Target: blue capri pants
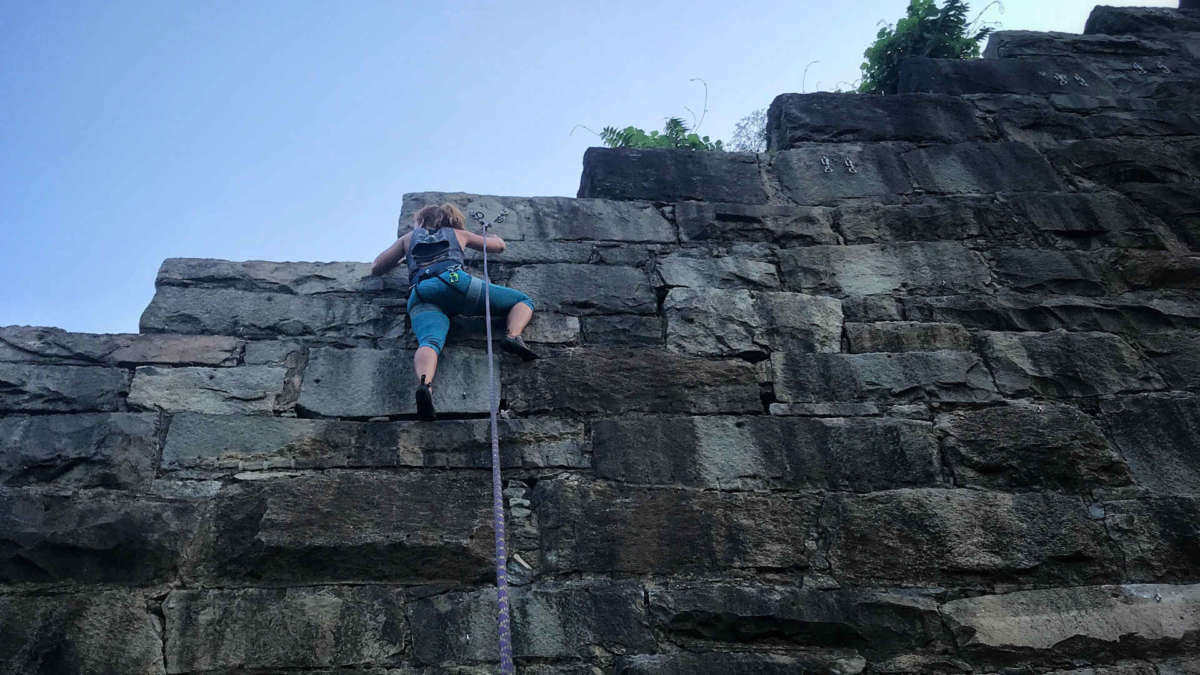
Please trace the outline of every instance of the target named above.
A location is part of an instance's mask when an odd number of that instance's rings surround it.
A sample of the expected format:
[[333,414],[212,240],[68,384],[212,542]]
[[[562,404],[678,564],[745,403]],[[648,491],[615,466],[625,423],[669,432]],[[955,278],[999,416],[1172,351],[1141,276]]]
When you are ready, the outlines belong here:
[[[413,287],[408,301],[407,308],[413,330],[420,346],[430,347],[440,354],[449,328],[450,317],[459,314],[475,316],[484,314],[484,281],[468,274],[462,269],[444,271],[439,275],[421,280]],[[488,284],[492,312],[506,312],[519,303],[523,303],[534,309],[534,302],[528,295],[520,291],[495,284]]]

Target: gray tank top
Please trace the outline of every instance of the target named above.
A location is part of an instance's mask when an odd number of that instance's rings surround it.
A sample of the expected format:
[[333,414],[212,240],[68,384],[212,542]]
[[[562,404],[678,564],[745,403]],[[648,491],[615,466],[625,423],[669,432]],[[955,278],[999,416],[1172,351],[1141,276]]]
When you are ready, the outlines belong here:
[[412,232],[409,244],[407,257],[410,283],[415,281],[420,272],[434,265],[445,263],[447,268],[454,264],[463,265],[464,254],[456,235],[456,229],[449,227],[444,227],[432,232],[417,226]]

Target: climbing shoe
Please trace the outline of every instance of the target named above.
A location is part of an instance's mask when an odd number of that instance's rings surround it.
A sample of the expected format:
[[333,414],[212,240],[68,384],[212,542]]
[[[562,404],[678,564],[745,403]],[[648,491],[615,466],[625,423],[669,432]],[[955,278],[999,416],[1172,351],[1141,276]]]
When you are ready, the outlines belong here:
[[432,421],[436,420],[436,415],[433,404],[431,388],[422,375],[422,380],[415,392],[415,396],[418,419],[426,421]]
[[501,340],[501,348],[505,351],[515,354],[525,361],[530,361],[540,358],[538,354],[531,350],[520,337],[508,335]]

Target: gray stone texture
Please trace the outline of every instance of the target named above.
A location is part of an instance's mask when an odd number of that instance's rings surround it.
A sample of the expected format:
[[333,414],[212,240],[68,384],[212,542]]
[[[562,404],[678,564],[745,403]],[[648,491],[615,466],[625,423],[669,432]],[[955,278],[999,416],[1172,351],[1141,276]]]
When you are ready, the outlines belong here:
[[916,585],[1002,583],[1076,584],[1109,582],[1121,578],[1122,556],[1108,540],[1103,523],[1091,518],[1085,505],[1076,497],[1050,493],[1006,493],[959,489],[905,489],[859,495],[832,492],[825,501],[820,519],[822,529],[829,533],[828,556],[834,577],[843,583]]
[[779,182],[786,196],[797,204],[806,205],[832,204],[850,198],[874,198],[882,202],[896,201],[900,196],[911,193],[914,187],[909,172],[902,159],[902,154],[913,147],[903,143],[795,143],[792,148],[770,155],[770,170]]
[[667,348],[676,352],[697,356],[734,356],[747,353],[768,353],[772,350],[790,348],[798,351],[839,352],[842,326],[841,302],[834,298],[792,293],[783,293],[683,288],[674,288],[667,295],[662,307],[667,323]]
[[983,350],[1000,391],[1009,396],[1083,397],[1132,391],[1162,390],[1166,385],[1150,364],[1118,336],[1105,333],[1056,330],[1045,333],[1011,333],[995,332],[983,334]]
[[[416,384],[412,362],[413,351],[408,349],[316,348],[310,350],[297,405],[305,414],[318,416],[366,418],[378,416],[409,415],[417,413],[413,394]],[[486,413],[488,409],[487,353],[478,349],[453,348],[445,350],[439,360],[433,395],[435,408],[441,413]],[[497,377],[501,379],[504,369],[497,359]]]
[[538,307],[566,314],[609,314],[618,313],[653,314],[656,307],[656,298],[645,271],[631,267],[594,265],[549,264],[522,266],[515,271],[508,285],[523,291],[533,297]]
[[1200,435],[1200,397],[1193,395],[1171,394],[1143,394],[1115,398],[1101,402],[1101,418],[1109,434],[1127,462],[1137,484],[1159,494],[1185,494],[1200,495]]
[[195,412],[211,414],[255,414],[270,415],[290,408],[285,392],[287,370],[281,367],[267,366],[244,366],[236,368],[210,368],[194,367],[166,368],[155,366],[143,366],[136,369],[130,389],[128,403],[131,408],[139,410],[160,410],[170,412]]
[[[182,413],[173,416],[163,445],[162,468],[167,471],[181,471],[197,474],[261,470],[375,467],[454,467],[483,468],[490,467],[488,420],[446,420],[434,425],[418,422],[356,422],[333,420],[282,418],[261,419],[241,416]],[[550,419],[528,420],[512,419],[500,421],[502,466],[506,468],[587,467],[585,434],[582,423]]]
[[1094,488],[1127,485],[1131,483],[1130,469],[1091,418],[1076,408],[1057,404],[1016,401],[1007,405],[939,415],[936,426],[942,435],[946,461],[958,485],[1017,490],[1035,488],[1088,494]]
[[[529,198],[476,195],[460,193],[423,192],[405,194],[400,220],[400,235],[409,230],[415,213],[424,206],[445,203],[456,204],[466,215],[473,211],[483,211],[490,220],[506,210],[510,215],[492,231],[507,241],[542,240],[650,242],[675,242],[677,237],[671,223],[651,204],[644,202],[626,202],[601,199],[575,199],[559,197],[537,197]],[[469,220],[468,228],[478,231],[478,224]],[[508,250],[498,258],[508,259]]]
[[1153,333],[1145,333],[1137,336],[1137,343],[1162,375],[1168,386],[1175,389],[1196,391],[1200,389],[1200,356],[1200,332],[1190,331],[1165,331]]
[[878,418],[739,417],[703,416],[699,417],[641,417],[598,420],[591,425],[595,472],[598,477],[634,484],[677,485],[706,488],[770,487],[864,491],[909,486],[932,486],[942,482],[938,449],[929,423]]
[[824,93],[808,94],[785,94],[775,98],[768,111],[770,134],[767,148],[772,151],[784,150],[805,142],[933,141],[947,143],[993,139],[995,134],[969,103],[957,97],[923,94],[912,94],[893,96],[852,96]]
[[50,413],[91,412],[117,411],[123,409],[125,398],[130,389],[129,372],[117,368],[61,365],[49,365],[14,363],[0,363],[0,412]]
[[1130,35],[1081,35],[1059,32],[1041,32],[1018,30],[995,31],[990,35],[984,53],[984,58],[1020,58],[1046,56],[1100,55],[1111,56],[1167,56],[1173,51],[1171,45],[1155,39],[1141,38]]
[[829,649],[779,652],[686,652],[622,656],[615,660],[615,672],[624,675],[684,675],[701,672],[713,675],[784,675],[801,672],[816,675],[854,675],[864,672],[867,660],[852,650],[839,650]]
[[1087,65],[1088,61],[1072,57],[964,60],[909,57],[900,63],[898,88],[901,93],[929,92],[954,95],[989,93],[1044,95],[1067,94],[1098,96],[1112,96],[1115,92],[1111,85]]
[[713,360],[681,356],[658,350],[593,348],[576,350],[531,362],[518,369],[506,370],[503,385],[510,408],[523,414],[553,411],[568,413],[607,414],[634,411],[668,413],[745,413],[763,411],[755,371],[751,364],[738,360]]
[[230,669],[280,669],[349,666],[391,662],[404,654],[409,637],[402,592],[390,586],[317,586],[297,588],[172,591],[162,604],[165,624],[162,652],[166,655],[167,672],[176,673]]
[[1200,576],[1200,496],[1157,496],[1104,502],[1103,509],[1105,525],[1124,558],[1127,578],[1133,581],[1148,582],[1192,582]]
[[57,328],[10,326],[0,328],[0,362],[18,362],[78,365],[109,365],[124,366],[150,364],[173,365],[227,366],[238,365],[243,348],[242,341],[228,337],[185,335],[148,335],[71,333]]
[[[545,584],[514,588],[511,593],[514,656],[518,658],[586,658],[597,649],[634,653],[654,650],[655,641],[648,625],[641,586],[631,582]],[[449,593],[411,602],[408,611],[413,630],[414,655],[419,662],[429,664],[497,661],[496,598],[494,590],[486,589],[470,593]]]
[[1104,260],[1082,253],[1035,249],[1013,248],[994,248],[987,253],[989,263],[999,285],[1021,292],[1047,292],[1068,295],[1105,295],[1107,290]]
[[902,160],[912,177],[915,186],[929,193],[975,193],[1041,191],[1050,192],[1062,190],[1064,185],[1046,158],[1028,146],[1014,142],[968,143],[943,146],[935,145],[916,149],[904,154]]
[[984,289],[990,277],[987,267],[978,254],[955,242],[922,242],[917,243],[867,244],[843,246],[815,246],[782,250],[779,255],[781,274],[786,288],[802,292],[856,295],[867,295],[898,292],[933,294],[979,291]]
[[49,596],[27,595],[0,595],[0,656],[0,672],[31,675],[54,675],[68,673],[135,673],[149,675],[165,675],[160,625],[147,608],[150,601],[140,591],[94,590],[84,593]]
[[734,289],[739,288],[778,290],[780,283],[775,265],[767,262],[741,259],[729,256],[703,257],[674,254],[658,260],[657,272],[664,285],[674,287]]
[[1097,6],[1088,17],[1084,29],[1084,34],[1133,35],[1152,35],[1171,32],[1200,32],[1200,16],[1194,12],[1182,11],[1170,8],[1126,7]]
[[761,241],[787,246],[795,246],[840,243],[832,227],[833,210],[828,207],[804,207],[781,204],[753,205],[749,204],[700,202],[677,202],[673,208],[682,241]]
[[239,483],[221,490],[213,507],[211,532],[204,544],[204,561],[199,572],[204,578],[235,581],[311,583],[351,581],[401,581],[410,580],[480,582],[490,576],[492,551],[491,504],[483,472],[462,475],[344,471],[327,471],[317,475],[284,475]]
[[768,196],[759,165],[759,157],[753,153],[684,152],[656,149],[603,148],[592,147],[585,152],[578,197],[620,200],[640,200],[663,201],[696,200],[756,204],[766,203]]
[[131,489],[146,488],[155,476],[158,458],[158,424],[156,415],[127,413],[88,413],[65,415],[11,416],[0,418],[0,485],[11,486],[50,484],[63,487]]
[[771,357],[775,395],[782,402],[818,402],[876,400],[926,400],[956,402],[988,402],[1000,398],[990,372],[977,355],[962,351],[942,350],[923,352],[839,354],[774,353]]
[[[743,493],[699,492],[684,489],[617,486],[600,482],[586,483],[563,479],[538,481],[532,500],[539,524],[543,565],[549,572],[696,573],[736,569],[756,570],[806,568],[814,554],[806,543],[815,541],[819,499],[815,494],[771,495]],[[595,532],[613,532],[613,539],[594,537]]]
[[907,322],[898,321],[870,323],[846,322],[844,326],[848,352],[853,353],[955,350],[967,351],[972,347],[969,333],[960,324]]

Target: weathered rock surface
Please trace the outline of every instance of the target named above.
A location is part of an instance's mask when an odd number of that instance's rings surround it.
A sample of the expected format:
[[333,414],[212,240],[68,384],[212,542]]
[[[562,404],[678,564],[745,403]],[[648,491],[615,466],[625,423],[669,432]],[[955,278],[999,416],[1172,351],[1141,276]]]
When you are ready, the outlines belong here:
[[999,284],[1008,288],[1022,292],[1048,292],[1069,295],[1105,295],[1108,286],[1103,268],[1104,261],[1080,253],[1035,249],[995,248],[988,253],[988,260]]
[[1192,11],[1163,8],[1098,6],[1090,13],[1084,28],[1084,33],[1088,35],[1095,34],[1120,35],[1130,34],[1137,35],[1154,34],[1170,32],[1200,32],[1200,15]]
[[944,94],[968,94],[991,93],[1048,95],[1067,94],[1098,96],[1112,96],[1116,91],[1080,59],[1071,57],[969,60],[910,57],[901,62],[899,72],[899,93],[930,92]]
[[241,356],[243,342],[229,337],[182,335],[118,335],[73,333],[54,328],[11,326],[0,328],[0,361],[78,365],[117,365],[121,366],[150,364],[177,365],[229,366],[237,365]]
[[831,493],[826,500],[820,517],[822,529],[829,533],[829,559],[835,577],[844,582],[905,585],[974,584],[989,582],[1024,582],[1074,584],[1111,581],[1121,576],[1121,556],[1107,539],[1103,523],[1093,520],[1080,499],[1051,493],[1012,494],[972,490],[906,489],[858,495]]
[[904,154],[902,160],[913,178],[914,184],[927,192],[940,193],[974,193],[1040,191],[1052,192],[1062,190],[1063,184],[1049,162],[1041,155],[1028,146],[1013,142],[969,143],[919,148]]
[[1105,333],[1076,333],[1057,330],[1046,333],[988,333],[984,335],[983,349],[1000,391],[1009,396],[1039,395],[1053,397],[1076,397],[1162,389],[1165,385],[1152,366],[1119,337]]
[[[163,445],[162,469],[203,474],[257,470],[380,467],[490,467],[488,420],[446,420],[433,425],[419,422],[369,422],[284,418],[259,419],[239,416],[182,413],[173,416]],[[506,468],[584,467],[586,443],[583,424],[562,420],[510,420],[500,420],[502,465]]]
[[580,187],[577,196],[581,198],[595,197],[604,199],[666,201],[691,200],[760,204],[767,202],[767,194],[759,168],[759,158],[753,153],[682,152],[654,149],[600,148],[593,147],[585,151]]
[[[1162,56],[1172,53],[1171,46],[1161,41],[1127,35],[1082,35],[1058,32],[1041,32],[1017,30],[995,31],[989,37],[984,53],[984,58],[1020,58],[1040,56],[1106,55],[1117,56]],[[1117,31],[1100,31],[1106,33]]]
[[[667,488],[617,487],[602,483],[584,484],[568,480],[539,481],[533,498],[541,539],[542,560],[547,570],[557,572],[695,572],[734,569],[805,568],[813,555],[804,542],[814,540],[819,497],[812,494],[776,495],[700,492]],[[596,531],[619,533],[613,542],[591,536]]]
[[100,412],[121,410],[130,386],[128,373],[121,369],[105,367],[0,363],[0,412]]
[[154,479],[158,455],[157,416],[150,414],[115,413],[92,413],[68,415],[14,416],[0,418],[0,485],[17,486],[47,483],[69,487],[144,488]]
[[526,414],[548,411],[599,414],[633,411],[669,413],[741,413],[762,411],[756,375],[752,366],[744,361],[703,359],[678,356],[664,351],[595,348],[586,350],[572,350],[564,354],[531,362],[518,369],[507,371],[503,384],[510,407]]
[[775,394],[779,400],[787,402],[816,402],[874,400],[925,400],[971,402],[993,401],[999,398],[990,373],[978,356],[969,352],[944,350],[926,352],[835,354],[773,353],[772,360]]
[[762,485],[795,488],[866,491],[906,486],[936,485],[941,481],[939,454],[928,423],[903,420],[856,418],[822,418],[730,417],[705,416],[701,417],[645,417],[598,420],[591,425],[595,471],[599,477],[630,483],[731,489],[743,485]]
[[477,583],[490,573],[492,539],[490,501],[482,472],[459,476],[336,471],[307,476],[293,475],[241,483],[222,490],[215,503],[211,539],[204,543],[206,563],[199,573],[220,580],[315,583],[357,580],[371,581],[446,580]]
[[913,146],[903,143],[795,143],[791,149],[781,151],[770,156],[770,171],[777,178],[787,197],[797,204],[806,205],[832,204],[844,199],[869,197],[884,202],[891,202],[913,191],[912,179],[900,156]]
[[106,491],[94,491],[76,496],[43,493],[30,489],[0,490],[0,583],[47,582],[143,584],[177,577],[198,525],[198,509],[192,503],[146,498],[136,499],[128,495]]
[[[379,416],[416,414],[414,395],[415,380],[412,362],[413,351],[405,349],[357,349],[317,348],[310,350],[297,405],[304,414],[316,416],[366,418]],[[445,351],[440,358],[434,394],[435,409],[441,413],[486,413],[488,409],[488,388],[486,351],[458,348]],[[503,370],[497,360],[497,377],[502,380]]]
[[970,104],[958,97],[934,95],[867,96],[855,97],[824,93],[808,94],[785,94],[775,98],[768,112],[772,134],[768,139],[768,150],[773,151],[784,150],[803,142],[937,141],[951,143],[994,138],[994,132],[979,119]]
[[1187,637],[1193,642],[1200,631],[1200,586],[1149,584],[1119,586],[1092,586],[1026,591],[954,600],[943,605],[940,610],[966,652],[1018,652],[1024,650],[1057,650],[1067,654],[1087,655],[1097,649],[1122,644],[1138,645],[1143,650],[1179,648]]
[[[584,582],[514,588],[510,597],[514,638],[514,655],[519,658],[556,658],[587,657],[596,649],[634,653],[654,650],[655,642],[647,622],[641,586],[627,582],[599,584]],[[428,664],[497,661],[496,598],[493,589],[475,592],[447,594],[412,602],[408,609],[413,628],[416,660]],[[463,635],[480,636],[478,641],[461,640]]]
[[1119,448],[1138,484],[1160,494],[1200,494],[1200,424],[1200,397],[1193,395],[1144,394],[1112,398],[1101,403],[1102,419],[1110,436]]
[[48,674],[55,673],[136,673],[150,675],[165,675],[159,624],[147,609],[149,600],[137,591],[92,591],[88,593],[48,596],[0,595],[0,624],[5,627],[0,633],[0,671],[7,673]]
[[960,325],[948,323],[891,322],[867,323],[847,322],[844,327],[849,353],[961,350],[966,352],[971,346],[970,334]]
[[1190,582],[1200,576],[1200,496],[1182,497],[1163,496],[1146,498],[1119,500],[1104,503],[1105,524],[1124,557],[1128,576],[1133,581],[1167,581]]
[[1091,418],[1071,406],[1017,401],[1004,406],[946,414],[938,417],[938,429],[944,436],[943,445],[946,459],[958,485],[985,487],[995,489],[1024,489],[1037,488],[1086,493],[1097,487],[1126,485],[1131,482],[1130,469]]
[[656,309],[656,297],[645,272],[634,267],[560,264],[531,265],[518,268],[508,284],[533,296],[539,307],[566,314],[617,313],[651,314]]
[[798,351],[839,352],[842,326],[841,302],[837,299],[803,294],[683,288],[675,288],[669,292],[663,304],[663,309],[667,322],[667,348],[673,351],[696,356],[733,356],[749,353],[767,353],[773,349],[794,349]]
[[614,672],[624,675],[683,675],[691,673],[704,672],[713,675],[782,675],[800,672],[818,675],[855,675],[862,672],[866,666],[866,660],[852,650],[806,650],[801,652],[771,653],[683,652],[672,654],[640,655],[617,657]]
[[747,260],[727,256],[708,258],[679,255],[672,255],[658,261],[657,272],[666,286],[677,287],[706,288],[743,288],[777,290],[780,284],[775,265],[761,261]]
[[129,392],[128,403],[131,408],[142,410],[185,411],[212,414],[274,414],[290,407],[285,391],[286,368],[267,366],[244,366],[236,368],[202,368],[198,367],[166,368],[154,366],[143,366],[136,369]]
[[782,250],[780,254],[781,273],[787,288],[801,292],[858,295],[880,294],[901,291],[940,295],[952,289],[958,292],[981,291],[991,278],[987,268],[980,256],[958,243],[950,242],[923,243],[869,244],[845,246],[816,246]]
[[838,237],[831,227],[833,212],[829,207],[803,207],[781,204],[760,205],[687,201],[676,203],[673,208],[682,241],[761,241],[787,245],[837,244]]
[[278,669],[350,666],[393,661],[404,654],[409,637],[402,591],[388,586],[317,586],[300,588],[172,591],[163,603],[165,655],[168,673],[251,668]]

